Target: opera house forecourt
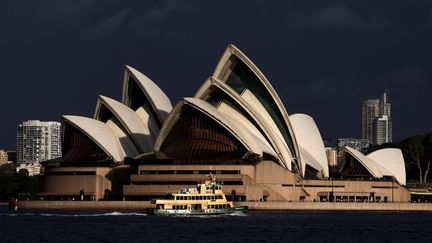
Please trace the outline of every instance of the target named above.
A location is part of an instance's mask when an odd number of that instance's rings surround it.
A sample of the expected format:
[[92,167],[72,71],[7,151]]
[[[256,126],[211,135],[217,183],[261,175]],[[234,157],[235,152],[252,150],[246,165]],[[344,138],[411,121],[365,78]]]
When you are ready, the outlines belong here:
[[410,202],[410,193],[405,186],[406,181],[404,159],[399,149],[382,149],[366,155],[350,147],[345,147],[338,170],[330,172],[322,138],[313,118],[305,114],[289,114],[274,88],[254,63],[235,46],[229,45],[223,54],[212,75],[199,87],[194,97],[183,98],[173,106],[167,96],[154,82],[134,68],[126,65],[123,82],[122,100],[118,101],[104,96],[99,96],[93,118],[65,115],[62,119],[62,139],[63,157],[44,162],[43,191],[39,194],[46,200],[79,200],[82,196],[84,200],[147,200],[162,198],[172,192],[204,180],[209,173],[216,175],[218,181],[224,185],[224,191],[228,197],[238,201],[319,202],[337,201],[344,202]]

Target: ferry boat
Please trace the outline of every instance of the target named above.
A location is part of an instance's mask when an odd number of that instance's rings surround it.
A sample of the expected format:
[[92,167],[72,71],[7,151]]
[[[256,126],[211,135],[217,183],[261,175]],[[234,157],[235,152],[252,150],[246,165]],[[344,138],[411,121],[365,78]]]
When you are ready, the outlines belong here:
[[151,202],[157,206],[148,210],[148,214],[153,215],[222,215],[231,214],[236,212],[247,213],[247,207],[234,207],[234,206],[232,201],[227,201],[225,194],[222,190],[224,187],[216,182],[216,176],[210,175],[210,180],[207,180],[203,183],[199,183],[196,188],[186,188],[176,193],[172,193],[170,199],[160,199]]

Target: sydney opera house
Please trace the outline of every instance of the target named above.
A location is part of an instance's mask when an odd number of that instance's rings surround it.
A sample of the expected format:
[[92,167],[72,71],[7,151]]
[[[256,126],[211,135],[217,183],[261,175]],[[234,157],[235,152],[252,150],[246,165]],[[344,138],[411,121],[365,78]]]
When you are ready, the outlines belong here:
[[403,156],[399,149],[384,149],[365,155],[354,149],[345,147],[339,168],[330,174],[323,141],[319,130],[312,117],[305,114],[289,114],[277,93],[263,74],[249,58],[233,45],[228,45],[213,73],[196,92],[195,96],[181,99],[173,106],[165,93],[150,79],[132,67],[126,65],[123,82],[122,100],[118,101],[104,96],[99,96],[93,118],[65,115],[62,119],[62,139],[63,157],[44,162],[43,190],[40,195],[47,199],[68,199],[84,194],[86,200],[149,200],[153,198],[163,197],[169,193],[204,180],[212,172],[223,185],[227,195],[238,200],[263,201],[330,201],[357,202],[361,201],[384,202],[408,202],[411,194],[405,187],[405,169]]

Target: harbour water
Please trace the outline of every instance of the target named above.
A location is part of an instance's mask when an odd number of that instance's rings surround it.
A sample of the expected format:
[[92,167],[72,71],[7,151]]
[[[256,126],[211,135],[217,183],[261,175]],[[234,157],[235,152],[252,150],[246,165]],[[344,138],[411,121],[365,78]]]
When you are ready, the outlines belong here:
[[384,212],[250,212],[246,215],[239,214],[226,216],[200,217],[153,217],[141,212],[74,212],[24,211],[16,213],[9,212],[5,206],[0,206],[0,236],[1,242],[39,242],[43,241],[60,242],[86,242],[90,241],[107,242],[242,242],[250,241],[255,242],[355,242],[359,241],[378,242],[424,242],[429,241],[432,234],[432,213],[418,212]]

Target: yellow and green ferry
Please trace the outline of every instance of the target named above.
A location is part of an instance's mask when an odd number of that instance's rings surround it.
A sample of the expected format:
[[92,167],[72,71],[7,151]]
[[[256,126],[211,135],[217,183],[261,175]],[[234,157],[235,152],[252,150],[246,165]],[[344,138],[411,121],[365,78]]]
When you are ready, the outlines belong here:
[[176,193],[171,193],[171,199],[160,199],[151,202],[157,206],[148,210],[149,215],[225,215],[237,212],[246,213],[247,211],[247,207],[234,207],[233,202],[231,201],[227,201],[226,197],[223,191],[223,185],[216,183],[216,176],[210,175],[210,180],[208,180],[203,183],[199,183],[196,188],[189,188],[183,189]]

